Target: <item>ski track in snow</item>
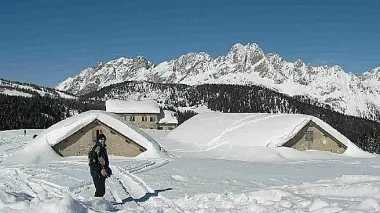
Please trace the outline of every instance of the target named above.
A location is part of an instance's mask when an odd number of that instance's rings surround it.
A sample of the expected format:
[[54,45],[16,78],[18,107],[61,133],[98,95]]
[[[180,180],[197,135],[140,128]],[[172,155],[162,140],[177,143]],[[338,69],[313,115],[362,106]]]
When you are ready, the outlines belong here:
[[[113,167],[113,170],[115,173],[116,180],[118,181],[126,193],[129,193],[134,201],[140,205],[144,205],[148,209],[155,208],[164,204],[170,206],[177,212],[185,212],[181,208],[170,200],[158,194],[156,195],[154,190],[147,185],[142,179],[126,170],[120,167]],[[153,197],[148,197],[150,193]]]
[[245,117],[241,119],[234,122],[228,127],[218,136],[216,137],[206,144],[207,149],[205,150],[207,151],[211,150],[225,144],[225,142],[220,140],[224,135],[237,129],[240,127],[241,127],[250,123],[255,123],[261,121],[266,120],[270,118],[282,116],[283,115],[275,115],[264,117],[265,118],[251,119],[257,117],[257,115],[253,115],[251,116]]
[[[59,169],[63,169],[67,167],[74,171],[80,171],[86,173],[90,176],[87,165],[80,162],[65,162],[61,163],[55,163],[48,165],[43,169],[35,168],[29,168],[22,166],[15,166],[5,169],[6,172],[0,175],[5,187],[5,191],[15,191],[15,193],[26,193],[28,197],[35,198],[41,201],[45,201],[46,199],[55,197],[64,198],[68,195],[84,206],[95,211],[97,210],[87,201],[91,198],[94,191],[92,180],[90,179],[86,181],[58,172],[53,172],[47,168],[52,167]],[[156,161],[145,160],[131,167],[125,168],[118,166],[111,166],[113,173],[112,177],[107,179],[106,186],[110,193],[105,195],[106,199],[115,204],[115,210],[119,210],[139,207],[146,209],[144,206],[154,206],[154,204],[150,204],[155,198],[150,197],[143,199],[147,194],[153,194],[155,191],[150,188],[142,180],[132,173],[137,173],[143,171],[147,171],[152,168],[162,166],[168,162],[162,159],[158,166]],[[52,181],[59,179],[71,179],[71,185],[60,185]],[[71,166],[74,165],[78,166],[82,169],[79,169]],[[43,179],[47,177],[52,177],[50,180]],[[165,200],[161,195],[158,199]],[[138,203],[138,200],[144,201]],[[1,213],[1,204],[0,211]]]

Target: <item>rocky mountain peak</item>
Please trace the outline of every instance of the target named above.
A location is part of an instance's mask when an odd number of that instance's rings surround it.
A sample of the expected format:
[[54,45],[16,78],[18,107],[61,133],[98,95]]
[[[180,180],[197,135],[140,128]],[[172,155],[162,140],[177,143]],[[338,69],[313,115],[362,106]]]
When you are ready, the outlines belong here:
[[229,52],[228,51],[227,58],[233,63],[241,64],[242,63],[250,63],[251,65],[255,64],[259,61],[265,57],[264,53],[258,45],[254,43],[245,45],[238,43],[234,45],[233,46]]
[[261,48],[256,43],[249,43],[245,45],[238,43],[233,45],[228,53],[215,59],[205,52],[189,53],[172,60],[163,62],[155,65],[142,56],[138,56],[134,58],[121,58],[103,63],[99,63],[94,67],[85,69],[77,76],[70,78],[59,84],[56,88],[76,94],[83,94],[94,91],[109,85],[126,81],[147,81],[171,83],[180,83],[192,85],[205,83],[232,84],[256,84],[263,85],[289,95],[304,95],[328,105],[340,112],[352,115],[365,115],[372,116],[380,113],[380,68],[377,68],[358,77],[350,73],[346,73],[339,65],[330,66],[326,65],[315,66],[300,59],[293,62],[286,61],[280,55],[273,53],[265,54]]
[[365,72],[360,76],[359,77],[362,81],[373,86],[378,87],[376,88],[380,89],[380,67],[376,67],[378,68],[373,69],[369,72]]

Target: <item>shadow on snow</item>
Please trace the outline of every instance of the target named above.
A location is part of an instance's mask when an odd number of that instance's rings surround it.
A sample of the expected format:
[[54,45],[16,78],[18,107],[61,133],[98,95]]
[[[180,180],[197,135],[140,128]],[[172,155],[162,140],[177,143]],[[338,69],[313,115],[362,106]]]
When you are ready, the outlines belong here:
[[146,193],[143,197],[135,199],[130,196],[129,197],[122,200],[122,203],[112,202],[111,203],[111,204],[116,205],[124,204],[128,202],[132,202],[133,201],[138,203],[140,202],[144,202],[148,200],[149,198],[153,197],[157,197],[160,192],[168,191],[174,189],[172,188],[165,188],[167,189],[156,190],[152,193],[150,192]]

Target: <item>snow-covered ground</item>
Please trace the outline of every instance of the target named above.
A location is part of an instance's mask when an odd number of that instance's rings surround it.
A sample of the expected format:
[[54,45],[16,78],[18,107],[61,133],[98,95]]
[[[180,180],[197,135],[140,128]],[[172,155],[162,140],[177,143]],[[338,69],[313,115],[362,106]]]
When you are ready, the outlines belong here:
[[72,95],[62,91],[55,90],[55,92],[43,87],[36,88],[32,86],[21,84],[17,82],[8,81],[0,79],[0,94],[5,94],[11,96],[16,96],[31,97],[34,95],[28,92],[20,91],[20,89],[22,89],[35,92],[42,96],[49,95],[53,96],[54,97],[56,96],[67,99],[77,99],[78,97]]
[[4,89],[1,91],[0,89],[0,92],[6,95],[13,96],[20,96],[27,97],[31,97],[34,96],[28,93],[22,92],[16,90],[10,89]]
[[[0,212],[123,212],[329,212],[380,212],[380,161],[378,157],[361,159],[352,157],[327,154],[322,152],[292,153],[293,159],[285,158],[276,161],[272,159],[255,162],[222,159],[222,155],[212,157],[212,152],[193,152],[187,155],[179,142],[165,138],[169,131],[148,130],[148,134],[154,137],[174,157],[143,159],[126,159],[118,157],[111,157],[111,163],[114,174],[107,182],[107,190],[105,199],[92,199],[94,191],[85,156],[40,164],[18,164],[10,165],[0,164]],[[23,148],[31,139],[33,134],[39,134],[41,130],[28,130],[25,136],[22,130],[0,132],[0,162]],[[219,148],[217,153],[221,154],[224,150]],[[325,157],[318,160],[319,156]]]

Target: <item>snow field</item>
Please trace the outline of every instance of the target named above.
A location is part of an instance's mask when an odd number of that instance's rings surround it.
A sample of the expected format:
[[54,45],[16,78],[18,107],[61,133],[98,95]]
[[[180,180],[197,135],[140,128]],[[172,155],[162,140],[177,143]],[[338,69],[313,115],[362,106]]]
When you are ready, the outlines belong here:
[[13,96],[31,97],[34,96],[28,93],[22,92],[16,90],[10,89],[2,89],[4,90],[0,92],[6,95]]
[[[94,188],[88,169],[86,157],[75,157],[37,164],[22,164],[10,165],[0,164],[0,213],[29,212],[33,213],[42,212],[119,212],[123,213],[128,212],[239,212],[317,212],[334,213],[380,212],[380,161],[378,157],[361,159],[344,156],[338,156],[317,152],[287,153],[288,157],[284,157],[289,150],[281,152],[281,160],[264,159],[254,162],[222,159],[230,149],[218,149],[218,152],[205,152],[194,149],[186,156],[185,147],[166,138],[167,131],[156,131],[147,132],[168,150],[170,155],[179,157],[140,159],[128,159],[117,157],[111,157],[111,163],[114,174],[106,183],[107,189],[104,199],[93,199]],[[3,160],[27,146],[32,134],[38,134],[41,130],[28,130],[28,135],[24,136],[22,130],[0,132],[0,152]]]
[[[130,198],[120,192],[121,188],[116,189],[114,193],[110,191],[112,187],[117,187],[117,184],[107,182],[108,191],[105,199],[97,199],[90,197],[94,190],[89,179],[82,180],[73,178],[65,184],[57,184],[57,176],[62,175],[67,179],[66,172],[62,168],[73,169],[79,167],[55,164],[50,167],[58,169],[52,173],[47,170],[43,176],[36,168],[27,169],[19,168],[12,168],[4,175],[14,180],[15,185],[4,186],[4,183],[12,183],[11,179],[4,181],[0,187],[0,212],[124,212],[347,212],[380,212],[379,202],[380,176],[345,175],[340,178],[295,184],[265,187],[238,193],[228,191],[228,183],[218,187],[227,187],[226,192],[202,193],[188,195],[184,190],[178,198],[165,198],[161,194],[169,193],[171,190],[159,192],[147,192],[148,196],[136,199],[140,205],[131,207],[128,203],[132,202]],[[176,175],[175,179],[160,183],[162,185],[176,185],[170,182],[184,182],[200,192],[204,192],[211,189],[202,188],[191,184],[191,177]],[[133,188],[128,191],[136,196],[144,186],[138,185],[133,178],[127,176],[122,178],[126,185]],[[126,200],[124,205],[114,205],[120,202],[112,198],[116,193],[122,201]],[[145,185],[152,181],[145,177]],[[212,185],[212,179],[205,186]],[[76,183],[83,181],[82,185]],[[196,174],[201,177],[201,172]],[[56,172],[61,169],[60,173]]]
[[[378,204],[380,200],[380,172],[375,169],[380,160],[370,161],[364,160],[357,164],[357,162],[345,162],[348,160],[330,160],[325,165],[323,161],[271,164],[265,163],[235,162],[215,160],[197,159],[182,159],[177,162],[172,162],[159,170],[152,170],[138,175],[154,188],[162,188],[169,180],[171,185],[177,192],[168,191],[163,193],[186,212],[376,212],[380,211]],[[164,174],[170,174],[169,179]],[[180,165],[187,165],[182,169]],[[361,175],[366,173],[374,175]]]

